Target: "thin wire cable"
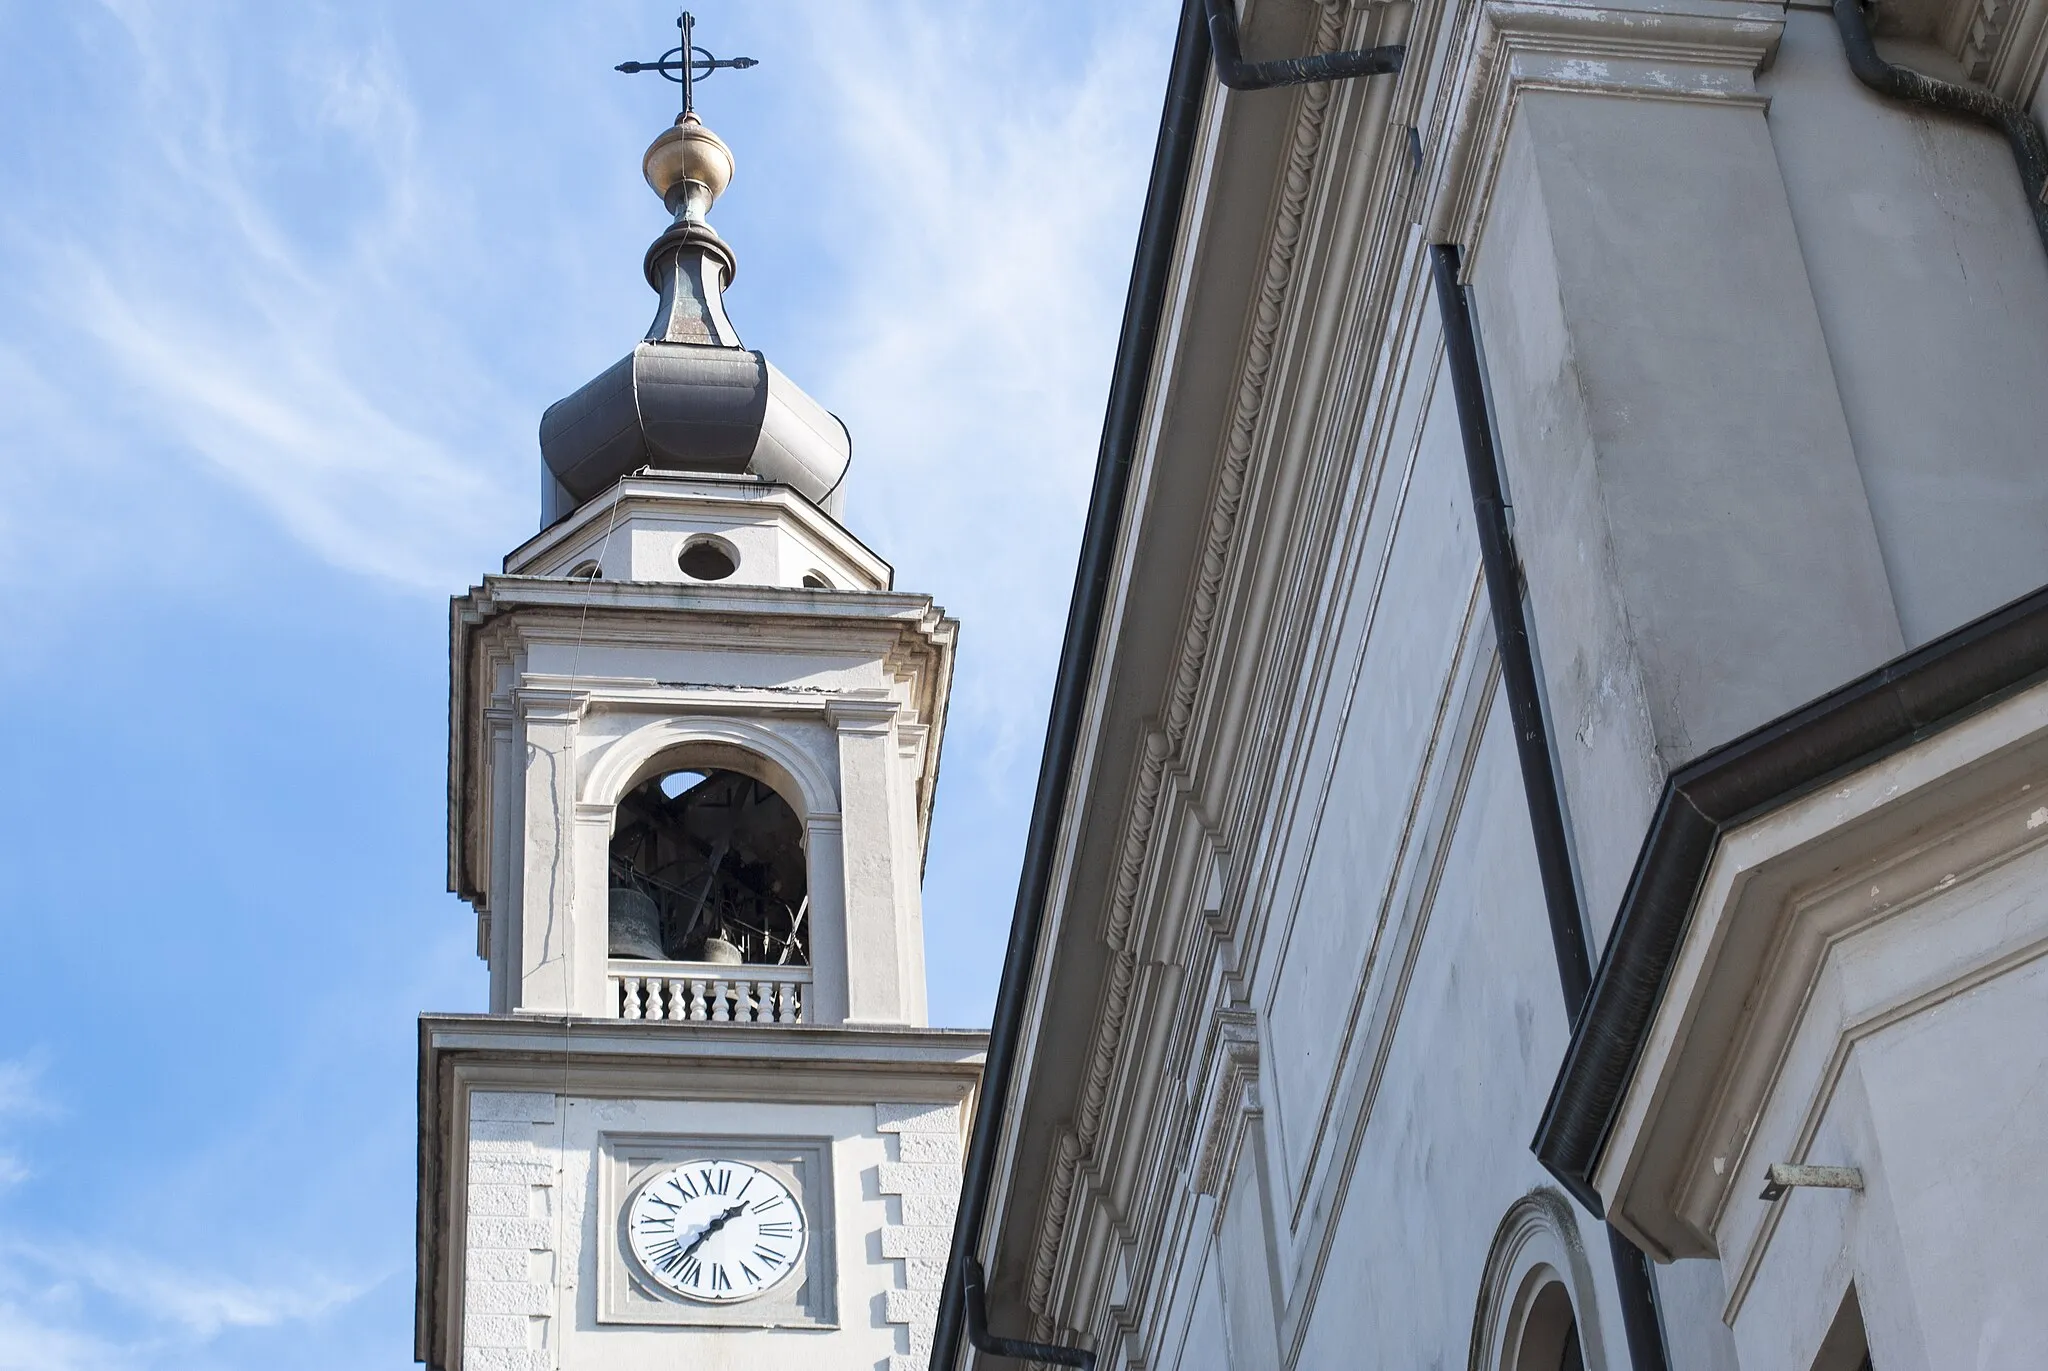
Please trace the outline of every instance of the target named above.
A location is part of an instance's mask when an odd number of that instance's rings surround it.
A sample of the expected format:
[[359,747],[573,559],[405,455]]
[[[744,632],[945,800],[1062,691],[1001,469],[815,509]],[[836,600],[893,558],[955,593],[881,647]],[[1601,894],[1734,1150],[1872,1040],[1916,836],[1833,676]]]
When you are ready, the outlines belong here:
[[624,497],[622,489],[616,494],[608,517],[607,527],[594,560],[597,569],[589,579],[582,605],[577,636],[572,654],[571,670],[569,674],[568,689],[573,691],[580,671],[580,654],[584,640],[589,610],[595,598],[595,585],[602,577],[602,570],[609,543],[615,529],[618,515]]
[[[606,531],[595,558],[596,569],[588,580],[580,614],[577,636],[572,652],[571,669],[568,677],[567,692],[573,696],[580,673],[580,656],[587,627],[588,614],[595,597],[595,584],[601,579],[605,556],[616,525],[619,509],[624,500],[623,480],[619,487],[614,487],[614,499],[608,518]],[[572,986],[576,970],[573,939],[564,951]],[[567,844],[558,841],[552,859],[560,867]],[[566,888],[558,884],[557,889]]]

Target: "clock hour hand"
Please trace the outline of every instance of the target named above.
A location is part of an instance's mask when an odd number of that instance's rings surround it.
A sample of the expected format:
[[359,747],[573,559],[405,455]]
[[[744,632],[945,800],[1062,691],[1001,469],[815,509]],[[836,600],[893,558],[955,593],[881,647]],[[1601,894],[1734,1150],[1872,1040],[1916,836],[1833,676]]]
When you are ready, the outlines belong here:
[[686,1258],[692,1255],[711,1236],[723,1228],[726,1224],[746,1210],[747,1205],[743,1203],[732,1206],[710,1221],[684,1249],[681,1256]]

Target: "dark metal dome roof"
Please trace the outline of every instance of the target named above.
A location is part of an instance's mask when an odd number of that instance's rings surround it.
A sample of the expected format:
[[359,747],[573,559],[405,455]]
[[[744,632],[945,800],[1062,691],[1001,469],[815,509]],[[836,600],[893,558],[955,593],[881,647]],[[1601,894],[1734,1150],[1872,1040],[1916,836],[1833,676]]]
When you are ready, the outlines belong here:
[[626,357],[545,411],[539,436],[545,468],[543,524],[551,524],[642,467],[728,475],[751,474],[792,487],[838,517],[852,442],[844,425],[754,350],[744,348],[723,309],[722,293],[736,269],[734,255],[704,217],[733,174],[731,151],[691,113],[654,141],[642,162],[648,180],[676,218],[648,251],[644,271],[661,298],[650,332]]

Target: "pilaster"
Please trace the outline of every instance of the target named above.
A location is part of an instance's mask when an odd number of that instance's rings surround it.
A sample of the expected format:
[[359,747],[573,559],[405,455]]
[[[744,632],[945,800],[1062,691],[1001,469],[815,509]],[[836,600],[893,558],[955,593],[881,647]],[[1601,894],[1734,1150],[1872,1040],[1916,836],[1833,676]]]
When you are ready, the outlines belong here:
[[916,868],[907,869],[896,816],[908,811],[903,794],[895,700],[844,697],[830,703],[826,714],[838,737],[844,827],[842,841],[849,1022],[916,1024],[922,1021],[908,978],[903,944],[915,908]]
[[897,838],[896,860],[902,876],[900,884],[899,956],[905,992],[906,1022],[921,1025],[928,1022],[927,995],[921,901],[923,849],[919,838],[923,808],[918,779],[925,774],[925,759],[930,740],[928,727],[899,717],[896,727],[898,759],[892,791],[897,803],[894,832]]
[[1672,768],[1895,655],[1904,642],[1754,71],[1772,53],[1783,24],[1777,7],[1720,0],[1686,0],[1634,9],[1492,3],[1433,216],[1442,231],[1465,241],[1514,522],[1594,918],[1614,909],[1663,777]]
[[516,1001],[515,969],[522,967],[523,931],[519,900],[523,872],[522,847],[498,837],[519,832],[521,788],[508,783],[521,772],[522,736],[517,712],[505,696],[504,703],[494,703],[484,711],[486,740],[481,791],[487,796],[492,820],[481,836],[489,844],[490,894],[480,902],[488,923],[489,1012],[509,1013]]
[[523,688],[516,694],[524,738],[523,779],[523,850],[520,854],[519,902],[521,930],[519,1008],[525,1011],[563,1013],[576,1009],[577,966],[591,958],[583,944],[596,939],[596,968],[602,978],[604,922],[593,920],[592,936],[580,936],[570,913],[575,867],[572,821],[576,805],[576,740],[584,709],[583,696],[569,691]]
[[849,1017],[849,967],[848,924],[844,912],[846,898],[845,845],[841,813],[808,815],[805,830],[810,905],[811,955],[814,972],[810,1021],[824,1025],[843,1024]]
[[577,955],[570,976],[570,1013],[607,1018],[618,1012],[606,975],[609,956],[609,901],[610,879],[609,845],[614,829],[616,806],[583,799],[573,806],[571,879],[569,883],[571,941]]

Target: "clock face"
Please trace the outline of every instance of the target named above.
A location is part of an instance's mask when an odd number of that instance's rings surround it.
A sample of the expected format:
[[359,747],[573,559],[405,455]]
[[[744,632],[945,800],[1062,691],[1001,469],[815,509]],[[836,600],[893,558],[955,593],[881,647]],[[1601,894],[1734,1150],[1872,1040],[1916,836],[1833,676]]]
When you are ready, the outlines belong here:
[[683,1163],[658,1173],[641,1188],[628,1209],[626,1221],[629,1244],[642,1269],[661,1286],[687,1299],[715,1303],[739,1302],[761,1295],[796,1270],[805,1252],[808,1228],[800,1201],[780,1178],[743,1161],[714,1159]]

